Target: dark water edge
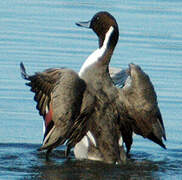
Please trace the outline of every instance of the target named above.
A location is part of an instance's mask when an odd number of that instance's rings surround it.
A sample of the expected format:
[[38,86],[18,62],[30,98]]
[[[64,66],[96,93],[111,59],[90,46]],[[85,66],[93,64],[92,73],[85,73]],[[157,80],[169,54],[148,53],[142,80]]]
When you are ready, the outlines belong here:
[[[36,149],[40,147],[40,144],[12,143],[0,143],[0,168],[1,172],[0,175],[0,179],[40,179],[53,180],[80,179],[89,179],[87,180],[96,179],[103,179],[107,180],[112,179],[166,179],[174,177],[178,178],[182,177],[182,171],[181,173],[182,165],[182,150],[168,150],[166,158],[162,159],[158,159],[149,153],[144,152],[136,150],[132,151],[131,156],[127,163],[122,165],[115,165],[107,164],[95,161],[84,160],[80,161],[79,160],[75,160],[72,154],[69,160],[64,157],[64,146],[63,146],[56,150],[54,150],[49,161],[45,160],[45,152],[38,152]],[[175,157],[175,159],[170,159],[170,157]],[[159,155],[161,158],[162,156],[160,153]],[[162,152],[166,154],[166,151]],[[156,160],[151,160],[154,158]]]

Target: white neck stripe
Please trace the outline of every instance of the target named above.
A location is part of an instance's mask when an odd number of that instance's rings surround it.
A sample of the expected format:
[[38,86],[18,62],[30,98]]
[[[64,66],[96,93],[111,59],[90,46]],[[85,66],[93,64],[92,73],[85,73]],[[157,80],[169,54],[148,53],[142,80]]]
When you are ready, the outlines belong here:
[[102,47],[100,47],[106,49],[107,48],[110,37],[114,29],[113,26],[111,26],[105,36],[105,39]]
[[83,64],[79,72],[79,76],[81,76],[86,69],[90,67],[88,66],[90,66],[99,61],[99,60],[104,54],[107,49],[108,43],[112,33],[113,33],[114,29],[113,26],[111,26],[105,36],[105,39],[103,44],[102,47],[94,51],[86,60]]

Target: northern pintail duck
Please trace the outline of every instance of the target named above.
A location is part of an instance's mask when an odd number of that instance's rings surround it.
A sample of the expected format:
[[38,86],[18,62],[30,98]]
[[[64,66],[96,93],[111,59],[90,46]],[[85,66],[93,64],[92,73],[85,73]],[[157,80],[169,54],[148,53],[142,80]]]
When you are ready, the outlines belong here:
[[68,155],[71,148],[74,147],[75,157],[81,159],[83,158],[103,161],[109,163],[121,163],[127,158],[123,148],[122,140],[126,144],[127,152],[130,150],[132,142],[132,133],[134,132],[152,140],[162,146],[165,147],[162,141],[163,136],[165,140],[165,132],[154,89],[148,77],[138,66],[130,65],[129,70],[126,71],[127,77],[123,84],[123,88],[117,88],[114,83],[109,73],[109,63],[115,47],[117,43],[119,35],[118,25],[114,17],[107,12],[99,12],[92,17],[91,21],[77,23],[77,25],[90,28],[96,33],[99,39],[99,48],[92,53],[86,60],[82,66],[78,74],[72,70],[63,68],[49,69],[31,76],[26,73],[23,63],[20,64],[22,77],[30,82],[27,84],[35,94],[34,99],[37,103],[37,108],[41,116],[43,116],[46,130],[44,135],[43,144],[40,150],[47,150],[47,158],[52,149],[66,142],[67,148],[66,155]]

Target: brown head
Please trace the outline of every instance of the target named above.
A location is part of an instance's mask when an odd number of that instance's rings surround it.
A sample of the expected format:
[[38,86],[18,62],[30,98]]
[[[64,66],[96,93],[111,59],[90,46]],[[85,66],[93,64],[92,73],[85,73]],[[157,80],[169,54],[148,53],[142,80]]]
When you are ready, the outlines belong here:
[[110,38],[110,46],[115,46],[117,43],[119,35],[119,32],[117,23],[114,17],[109,13],[105,11],[102,11],[95,14],[90,21],[84,22],[79,22],[75,24],[82,27],[84,27],[91,28],[97,35],[99,39],[99,47],[101,47],[102,46],[106,36],[106,34],[112,26],[114,29]]

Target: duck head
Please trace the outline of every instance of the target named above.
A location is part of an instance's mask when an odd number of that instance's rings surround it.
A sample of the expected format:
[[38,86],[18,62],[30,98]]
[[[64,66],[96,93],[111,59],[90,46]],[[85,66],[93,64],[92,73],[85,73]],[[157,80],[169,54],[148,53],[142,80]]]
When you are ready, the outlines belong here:
[[95,14],[90,21],[83,22],[79,22],[75,24],[81,27],[91,28],[97,35],[99,39],[99,47],[102,47],[105,39],[106,39],[106,35],[109,31],[113,31],[112,32],[109,38],[109,46],[111,47],[115,47],[117,43],[119,35],[119,32],[117,23],[114,17],[109,13],[105,11],[103,11]]

